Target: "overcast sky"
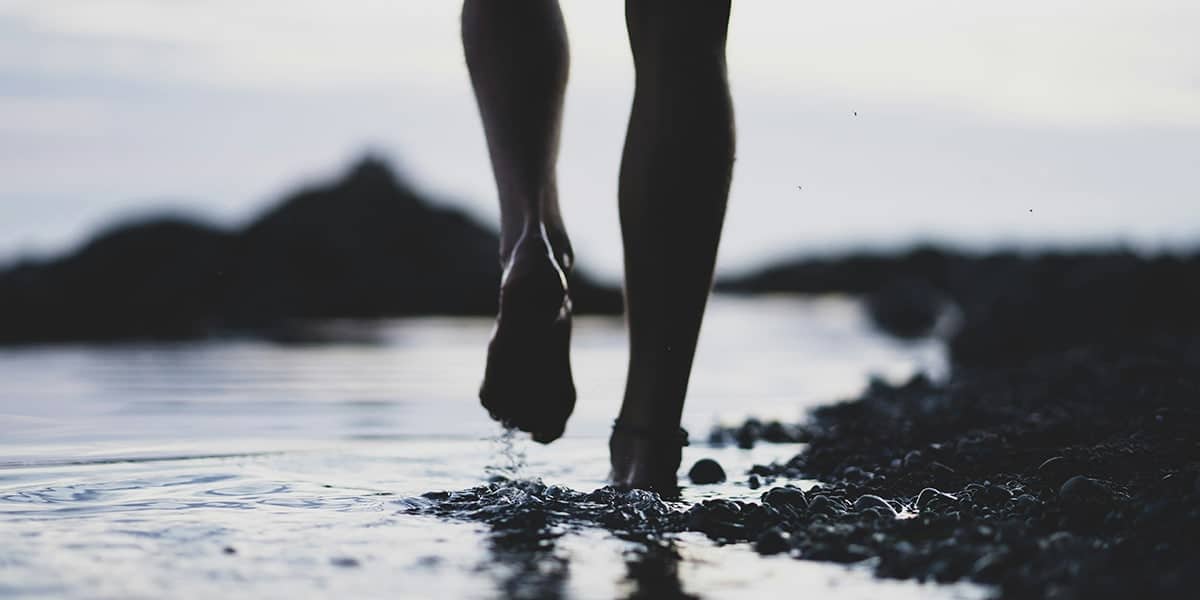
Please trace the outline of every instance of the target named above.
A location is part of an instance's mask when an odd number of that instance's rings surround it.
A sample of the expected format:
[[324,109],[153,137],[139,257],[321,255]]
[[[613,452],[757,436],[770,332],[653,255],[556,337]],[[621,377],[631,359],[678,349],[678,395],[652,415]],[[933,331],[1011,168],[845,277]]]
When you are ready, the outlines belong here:
[[[843,1],[745,0],[734,3],[728,50],[739,133],[738,159],[720,264],[729,271],[784,254],[897,244],[926,237],[983,247],[999,243],[1126,243],[1151,248],[1200,240],[1200,3],[1190,0]],[[368,148],[383,152],[422,190],[492,221],[495,215],[491,175],[458,40],[458,5],[447,0],[0,0],[0,262],[19,253],[62,249],[118,216],[169,207],[228,223],[242,222],[300,183],[333,175]],[[564,210],[582,264],[607,275],[619,274],[620,252],[615,196],[620,150],[632,92],[632,72],[620,1],[564,1],[573,57],[559,174]]]

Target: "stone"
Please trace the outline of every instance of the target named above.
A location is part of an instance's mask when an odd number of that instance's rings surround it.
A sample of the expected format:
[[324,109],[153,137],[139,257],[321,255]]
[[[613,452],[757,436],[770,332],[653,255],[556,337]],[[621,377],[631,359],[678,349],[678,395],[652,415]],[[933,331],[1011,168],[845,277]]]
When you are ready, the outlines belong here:
[[854,509],[860,512],[872,509],[878,510],[882,512],[884,516],[890,516],[895,517],[897,513],[893,507],[885,500],[879,496],[867,494],[859,497],[854,503]]
[[809,502],[805,494],[800,488],[790,487],[776,487],[769,490],[762,495],[762,503],[777,509],[783,509],[787,508],[799,510],[803,510],[808,508]]
[[726,475],[724,470],[718,462],[712,459],[704,458],[697,461],[691,468],[688,473],[688,477],[694,484],[701,485],[720,483],[726,481]]
[[1098,480],[1081,475],[1077,475],[1064,482],[1059,490],[1059,498],[1064,504],[1077,506],[1079,505],[1103,503],[1111,499],[1111,493],[1107,487]]
[[915,506],[918,511],[922,511],[931,510],[936,511],[957,504],[957,498],[934,488],[925,488],[919,494],[915,502]]
[[790,535],[778,527],[771,527],[758,536],[754,543],[755,550],[760,554],[765,555],[772,555],[788,551],[791,547],[790,540]]

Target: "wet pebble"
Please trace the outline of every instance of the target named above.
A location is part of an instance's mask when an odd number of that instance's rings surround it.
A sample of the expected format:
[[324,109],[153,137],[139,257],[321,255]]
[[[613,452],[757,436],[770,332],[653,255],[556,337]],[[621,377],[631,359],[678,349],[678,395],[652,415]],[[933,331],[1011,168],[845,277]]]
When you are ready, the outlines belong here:
[[1028,513],[1037,509],[1041,502],[1034,496],[1029,494],[1023,494],[1013,499],[1015,510],[1025,513]]
[[811,512],[829,515],[833,515],[845,512],[845,509],[838,503],[824,495],[817,495],[810,500],[808,507]]
[[237,551],[234,547],[230,546],[225,546],[222,551],[224,554],[228,555],[232,555],[237,553]]
[[1064,482],[1059,490],[1059,498],[1064,504],[1078,506],[1078,505],[1103,503],[1111,499],[1111,494],[1106,486],[1098,480],[1081,475],[1077,475]]
[[790,535],[778,527],[771,527],[758,536],[754,543],[754,548],[759,554],[770,555],[786,552],[790,549]]
[[957,504],[957,498],[934,488],[925,488],[919,494],[915,502],[915,505],[918,511],[939,511]]
[[804,510],[808,507],[809,502],[803,491],[798,488],[787,486],[789,487],[776,487],[769,490],[762,495],[762,502],[767,505],[780,510],[791,509],[794,511]]
[[350,557],[335,557],[330,560],[330,562],[333,566],[347,568],[351,568],[361,566],[357,559]]
[[724,470],[718,462],[711,459],[705,458],[697,461],[688,472],[688,476],[692,483],[700,485],[720,483],[726,481],[726,475]]
[[852,482],[863,482],[875,478],[873,474],[862,469],[862,468],[855,466],[848,466],[843,471],[843,477]]
[[869,510],[875,510],[881,512],[883,516],[890,516],[894,518],[897,514],[894,508],[885,500],[879,496],[867,494],[859,497],[854,503],[855,510],[862,512]]
[[753,490],[758,489],[761,485],[761,481],[757,474],[751,474],[748,479],[747,484],[749,489]]

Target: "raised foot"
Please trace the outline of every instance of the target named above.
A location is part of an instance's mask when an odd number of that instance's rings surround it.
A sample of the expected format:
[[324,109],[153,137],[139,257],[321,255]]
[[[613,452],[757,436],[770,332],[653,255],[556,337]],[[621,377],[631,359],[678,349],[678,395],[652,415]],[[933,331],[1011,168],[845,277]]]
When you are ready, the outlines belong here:
[[686,444],[686,434],[681,430],[650,430],[617,425],[610,438],[611,483],[616,487],[626,489],[634,488],[654,491],[665,496],[676,496],[679,492],[676,475],[681,462],[682,446]]
[[484,381],[479,394],[481,402],[492,417],[506,426],[529,432],[535,441],[548,444],[561,436],[568,418],[573,410],[576,396],[570,368],[569,347],[571,328],[571,304],[564,270],[543,238],[523,238],[514,250],[501,282],[499,314],[489,347]]

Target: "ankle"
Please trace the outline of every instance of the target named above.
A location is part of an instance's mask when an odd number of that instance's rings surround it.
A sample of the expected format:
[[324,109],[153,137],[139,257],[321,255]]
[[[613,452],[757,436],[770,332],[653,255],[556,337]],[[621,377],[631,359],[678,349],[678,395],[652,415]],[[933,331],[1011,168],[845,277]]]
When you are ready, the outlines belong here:
[[517,261],[529,260],[545,256],[552,258],[556,266],[566,274],[570,272],[574,262],[574,253],[567,234],[560,229],[552,229],[539,222],[528,223],[516,236],[507,235],[501,238],[500,261],[505,268]]

